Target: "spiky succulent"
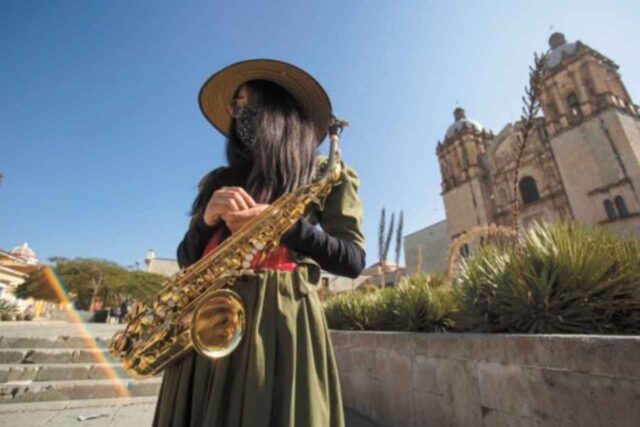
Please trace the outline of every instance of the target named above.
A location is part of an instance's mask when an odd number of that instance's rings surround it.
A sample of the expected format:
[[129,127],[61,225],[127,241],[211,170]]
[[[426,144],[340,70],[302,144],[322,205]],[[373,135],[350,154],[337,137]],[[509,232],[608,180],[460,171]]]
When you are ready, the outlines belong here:
[[330,327],[334,329],[361,330],[386,330],[427,332],[448,330],[454,327],[454,317],[458,309],[459,294],[456,290],[448,286],[443,286],[444,280],[440,277],[428,275],[417,275],[402,279],[398,287],[389,288],[373,293],[348,293],[339,295],[325,303],[325,312]]
[[526,233],[519,250],[513,246],[487,247],[472,259],[464,261],[457,282],[464,294],[465,312],[470,315],[476,328],[497,332],[554,333],[640,333],[640,247],[637,242],[623,240],[602,229],[590,229],[574,224],[534,224]]
[[374,328],[378,330],[412,331],[419,332],[440,332],[453,329],[455,325],[454,318],[459,308],[459,296],[457,290],[449,286],[443,286],[444,280],[439,277],[423,274],[403,278],[398,287],[385,289],[381,291],[377,298],[374,308],[373,323]]

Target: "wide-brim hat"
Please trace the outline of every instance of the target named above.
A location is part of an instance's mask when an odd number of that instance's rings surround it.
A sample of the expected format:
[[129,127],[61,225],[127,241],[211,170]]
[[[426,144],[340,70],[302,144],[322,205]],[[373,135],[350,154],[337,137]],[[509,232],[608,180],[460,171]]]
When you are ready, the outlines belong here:
[[301,106],[306,117],[313,122],[318,140],[318,145],[325,138],[332,110],[329,97],[321,85],[309,74],[303,70],[289,63],[268,59],[255,59],[235,63],[213,74],[203,85],[199,94],[199,106],[206,119],[219,131],[227,137],[231,127],[232,118],[229,114],[228,107],[232,102],[234,94],[241,85],[252,80],[267,80],[280,86],[291,94]]

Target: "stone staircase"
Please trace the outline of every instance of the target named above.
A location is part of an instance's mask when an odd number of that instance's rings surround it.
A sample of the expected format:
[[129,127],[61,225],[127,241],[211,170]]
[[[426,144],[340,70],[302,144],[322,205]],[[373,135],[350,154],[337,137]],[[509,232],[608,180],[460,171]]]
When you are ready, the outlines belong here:
[[[74,425],[93,427],[140,427],[150,425],[154,416],[156,400],[161,379],[134,380],[128,377],[117,362],[108,354],[107,349],[110,338],[122,325],[92,324],[76,324],[60,321],[43,321],[39,322],[0,322],[0,427],[66,427]],[[346,426],[351,427],[378,427],[355,412],[346,409]]]
[[26,336],[0,336],[0,405],[19,404],[30,402],[62,401],[127,397],[156,397],[160,387],[161,377],[135,381],[127,375],[116,360],[110,356],[107,349],[109,337],[88,338],[81,336],[32,337]]

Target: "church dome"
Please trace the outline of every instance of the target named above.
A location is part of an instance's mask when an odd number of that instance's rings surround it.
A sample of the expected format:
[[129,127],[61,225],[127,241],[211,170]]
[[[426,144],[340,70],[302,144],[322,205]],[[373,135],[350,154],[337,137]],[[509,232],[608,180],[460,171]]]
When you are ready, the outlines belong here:
[[23,260],[28,263],[33,264],[37,264],[37,258],[35,252],[29,247],[27,243],[23,243],[23,245],[13,248],[9,253]]
[[550,36],[549,41],[550,50],[549,50],[546,64],[548,68],[554,68],[560,64],[564,57],[575,56],[577,48],[577,43],[567,43],[566,39],[563,33],[557,32]]
[[455,122],[449,126],[446,132],[445,136],[445,140],[448,139],[461,132],[468,129],[471,129],[477,132],[483,132],[484,128],[478,121],[469,119],[466,118],[465,110],[459,107],[454,110],[454,114]]

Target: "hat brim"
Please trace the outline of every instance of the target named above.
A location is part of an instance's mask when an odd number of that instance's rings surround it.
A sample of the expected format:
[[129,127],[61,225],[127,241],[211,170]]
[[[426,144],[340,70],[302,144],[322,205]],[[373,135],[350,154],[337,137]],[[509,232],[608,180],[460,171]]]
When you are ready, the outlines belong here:
[[206,119],[219,131],[224,135],[228,136],[231,126],[232,119],[228,111],[228,107],[232,102],[234,94],[241,85],[251,80],[267,80],[279,85],[290,93],[298,102],[304,110],[306,117],[313,122],[319,145],[325,137],[332,112],[329,97],[323,88],[313,77],[303,70],[293,65],[281,61],[266,59],[255,59],[235,63],[221,70],[210,77],[203,85],[199,94],[199,106]]

